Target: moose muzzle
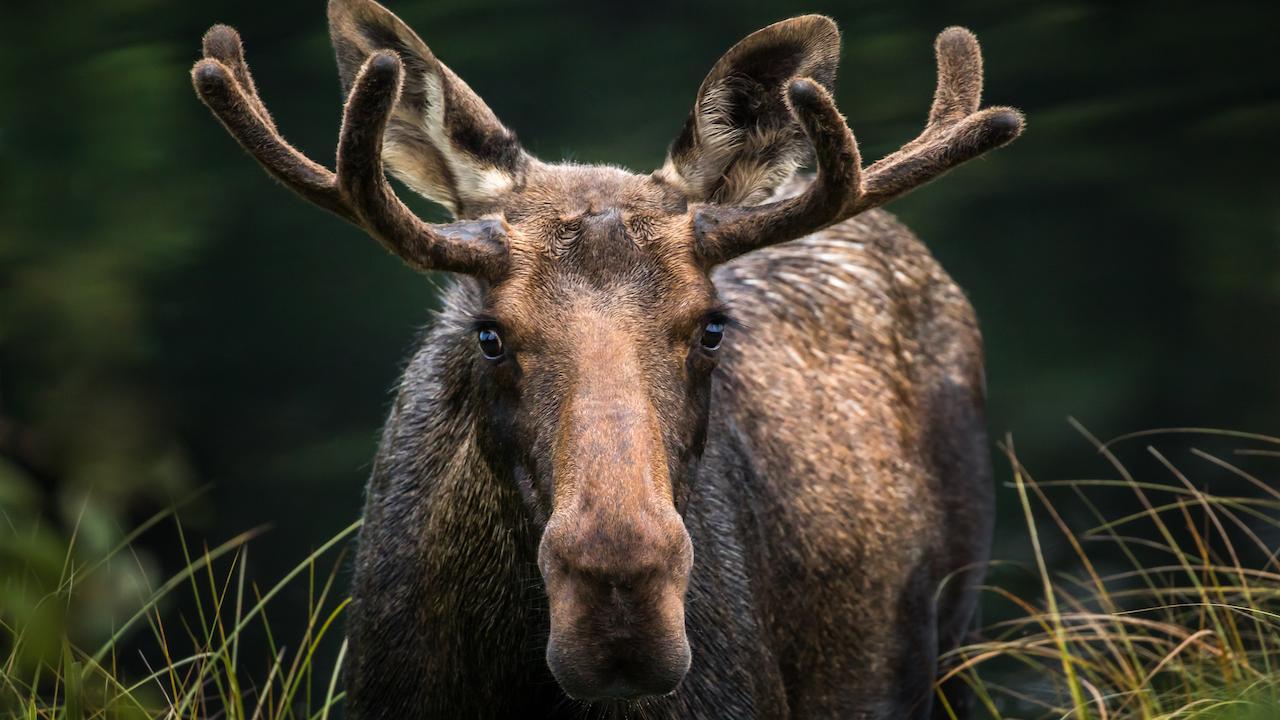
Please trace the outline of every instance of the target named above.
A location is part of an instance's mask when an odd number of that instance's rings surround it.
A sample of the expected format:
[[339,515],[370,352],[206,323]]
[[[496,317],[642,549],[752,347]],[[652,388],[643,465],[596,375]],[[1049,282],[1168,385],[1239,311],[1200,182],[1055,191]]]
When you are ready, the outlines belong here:
[[691,541],[673,502],[667,459],[654,411],[641,383],[586,383],[587,390],[574,393],[563,410],[557,441],[554,508],[539,547],[539,563],[549,600],[550,634],[546,657],[550,669],[566,693],[578,699],[631,698],[667,694],[676,688],[690,667],[691,655],[685,628],[684,600],[693,558]]
[[[550,605],[550,636],[545,657],[552,672],[566,693],[578,699],[631,698],[667,694],[676,688],[690,667],[691,653],[685,630],[684,598],[692,556],[689,538],[673,509],[669,518],[651,518],[652,530],[642,530],[635,526],[604,531],[625,537],[633,555],[623,562],[601,564],[586,559],[573,540],[562,540],[562,534],[548,535],[541,546],[540,560]],[[587,533],[598,542],[600,530]]]

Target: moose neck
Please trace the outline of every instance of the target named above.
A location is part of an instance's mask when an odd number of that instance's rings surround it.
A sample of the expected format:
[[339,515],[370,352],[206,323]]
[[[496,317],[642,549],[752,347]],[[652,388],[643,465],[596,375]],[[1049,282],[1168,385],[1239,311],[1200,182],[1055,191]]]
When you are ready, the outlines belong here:
[[[459,333],[469,333],[467,307],[479,297],[478,283],[464,278],[444,292],[446,306],[407,368],[383,436],[367,498],[355,582],[355,598],[362,611],[353,615],[353,623],[366,624],[351,636],[378,638],[366,647],[353,647],[355,664],[380,668],[366,677],[368,686],[358,693],[372,698],[397,686],[421,688],[418,707],[463,708],[482,698],[506,697],[512,683],[554,686],[549,677],[530,680],[529,672],[545,672],[546,600],[535,561],[539,531],[518,489],[487,450],[492,440],[484,435],[483,409],[475,397],[469,362],[456,341]],[[478,671],[467,698],[453,697],[459,685],[445,681],[465,667]],[[419,663],[425,658],[428,667],[385,663],[388,652]]]

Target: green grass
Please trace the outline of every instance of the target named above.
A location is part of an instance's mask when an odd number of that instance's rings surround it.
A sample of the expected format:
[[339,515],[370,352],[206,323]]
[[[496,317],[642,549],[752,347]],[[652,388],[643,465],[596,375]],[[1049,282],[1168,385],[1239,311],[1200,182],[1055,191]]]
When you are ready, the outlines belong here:
[[[1025,544],[998,546],[984,606],[990,623],[973,642],[944,658],[950,670],[976,691],[979,717],[1018,718],[1269,720],[1280,716],[1280,554],[1263,539],[1280,535],[1280,489],[1240,467],[1239,460],[1280,461],[1280,438],[1191,428],[1145,433],[1102,443],[1077,426],[1107,464],[1111,477],[1037,483],[1005,441],[1007,494],[1025,526]],[[80,522],[71,529],[63,558],[53,557],[39,541],[48,531],[5,513],[0,563],[0,713],[14,718],[230,718],[234,720],[316,720],[340,715],[341,625],[349,601],[337,580],[345,549],[359,523],[345,528],[272,585],[260,588],[246,571],[249,548],[267,543],[251,530],[213,547],[192,550],[176,507],[149,520],[93,558],[77,550]],[[1227,478],[1246,491],[1214,495],[1155,446],[1144,449],[1159,477],[1129,471],[1115,450],[1153,437],[1178,443],[1176,450],[1207,475]],[[93,616],[104,587],[120,577],[138,578],[130,607],[89,647],[72,644],[81,620]],[[186,565],[163,583],[151,584],[144,557],[132,549],[143,534],[167,525],[176,534]],[[279,638],[267,610],[288,614],[302,633]],[[1197,443],[1240,443],[1231,460],[1200,450]],[[280,606],[281,599],[303,596],[306,604]]]
[[[66,559],[52,588],[32,599],[41,589],[41,567],[5,567],[4,596],[26,612],[0,612],[0,715],[26,719],[137,718],[230,718],[236,720],[325,719],[342,701],[338,680],[346,642],[342,643],[335,663],[322,667],[317,651],[325,640],[340,635],[340,618],[350,601],[334,589],[345,546],[360,524],[351,524],[307,556],[271,587],[261,588],[247,578],[246,561],[253,532],[245,532],[217,546],[192,553],[174,508],[148,520],[102,557],[90,562],[76,561],[75,541],[80,526],[72,531]],[[68,636],[77,613],[93,613],[95,608],[81,606],[79,592],[131,558],[130,545],[146,531],[166,520],[174,525],[186,565],[158,587],[146,587],[134,609],[97,647],[73,647]],[[306,608],[286,608],[292,612],[305,611],[306,624],[301,636],[290,646],[278,645],[267,614],[268,606],[290,583],[306,586]],[[266,676],[254,678],[241,662],[241,639],[254,630],[262,634],[270,654]],[[147,671],[127,676],[117,653],[138,635],[150,634],[144,659]],[[185,593],[195,617],[168,617],[166,612],[177,593]],[[49,640],[50,616],[62,625],[52,646]],[[9,535],[5,541],[20,540],[19,528],[8,516]],[[327,573],[319,570],[326,556],[331,556]],[[24,616],[25,623],[13,620],[15,613]]]

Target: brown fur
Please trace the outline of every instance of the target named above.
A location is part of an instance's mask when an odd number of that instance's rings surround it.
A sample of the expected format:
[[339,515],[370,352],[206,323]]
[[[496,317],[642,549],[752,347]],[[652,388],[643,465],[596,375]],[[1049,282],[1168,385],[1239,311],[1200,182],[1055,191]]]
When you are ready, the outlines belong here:
[[[866,169],[830,94],[840,39],[831,20],[812,15],[775,24],[737,44],[712,70],[664,167],[648,177],[604,167],[546,164],[529,157],[487,108],[395,15],[369,0],[332,0],[330,26],[348,97],[335,174],[301,156],[283,140],[258,97],[233,30],[213,28],[193,73],[197,91],[244,147],[290,188],[367,230],[414,267],[469,273],[447,291],[445,308],[405,373],[370,482],[350,623],[349,700],[357,718],[557,716],[576,713],[565,694],[632,717],[923,717],[929,715],[938,654],[960,642],[971,621],[991,530],[991,493],[983,410],[981,339],[967,300],[908,230],[874,207],[1017,135],[1022,117],[1003,107],[979,111],[981,59],[971,33],[952,27],[938,39],[939,87],[921,138]],[[393,196],[381,162],[406,182],[465,219],[443,227],[422,224]],[[817,178],[792,176],[808,146],[816,153]],[[963,693],[947,688],[964,715]]]

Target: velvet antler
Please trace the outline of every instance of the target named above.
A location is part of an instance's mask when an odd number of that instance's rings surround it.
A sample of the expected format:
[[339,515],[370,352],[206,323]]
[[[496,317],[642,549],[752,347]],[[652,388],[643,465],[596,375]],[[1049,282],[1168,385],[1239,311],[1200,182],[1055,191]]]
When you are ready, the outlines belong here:
[[826,90],[808,78],[795,79],[787,89],[787,99],[814,147],[818,175],[807,189],[795,197],[752,207],[703,206],[695,215],[696,253],[707,268],[762,246],[793,240],[885,203],[931,181],[957,165],[1010,142],[1020,134],[1024,123],[1020,111],[1002,106],[978,111],[982,86],[982,59],[976,38],[966,29],[953,27],[943,31],[935,42],[939,82],[924,132],[897,151],[863,169],[855,139]]
[[385,176],[381,158],[384,131],[401,89],[403,70],[401,60],[393,52],[376,52],[367,58],[351,86],[344,111],[335,173],[312,161],[284,140],[258,95],[243,54],[241,39],[232,28],[219,24],[208,31],[203,40],[204,57],[191,69],[195,91],[231,134],[271,175],[302,197],[364,229],[388,249],[416,269],[449,271],[489,277],[499,275],[506,262],[505,225],[499,220],[480,220],[443,224],[426,224],[399,200]]

